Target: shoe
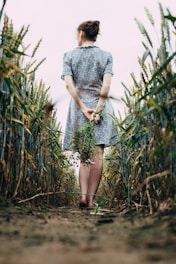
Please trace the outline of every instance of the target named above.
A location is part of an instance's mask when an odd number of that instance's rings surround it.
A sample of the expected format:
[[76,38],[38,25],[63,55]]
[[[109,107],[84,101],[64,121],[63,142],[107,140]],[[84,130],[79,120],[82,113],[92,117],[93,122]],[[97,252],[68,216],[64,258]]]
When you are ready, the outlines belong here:
[[79,205],[79,209],[87,209],[87,205],[88,207],[87,203],[83,202],[80,202]]
[[95,210],[95,207],[88,207],[85,209],[90,210]]
[[97,203],[93,203],[93,205],[89,206],[87,206],[87,209],[90,210],[95,210],[99,207]]

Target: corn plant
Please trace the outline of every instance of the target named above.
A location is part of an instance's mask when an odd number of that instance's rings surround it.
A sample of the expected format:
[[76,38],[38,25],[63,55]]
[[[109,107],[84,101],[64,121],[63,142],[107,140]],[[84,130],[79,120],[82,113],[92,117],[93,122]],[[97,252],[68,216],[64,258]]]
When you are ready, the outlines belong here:
[[[174,41],[171,35],[175,36],[175,23],[176,19],[168,9],[166,16],[162,6],[159,2],[159,7],[161,18],[161,22],[159,48],[156,48],[147,30],[140,20],[135,19],[140,30],[145,39],[143,45],[145,50],[142,58],[138,59],[141,70],[139,81],[132,72],[133,86],[129,89],[123,84],[125,88],[125,96],[123,99],[128,109],[125,117],[122,121],[117,118],[117,132],[121,139],[117,145],[109,151],[106,167],[111,168],[106,175],[111,174],[112,169],[114,177],[113,184],[119,179],[124,183],[124,190],[128,203],[138,203],[141,207],[147,205],[150,213],[157,209],[162,201],[168,198],[175,199],[176,175],[176,103],[176,89],[175,59],[176,53],[173,47]],[[155,31],[155,21],[147,7],[145,10],[151,24]],[[109,180],[112,180],[110,176]]]
[[35,79],[35,74],[38,68],[45,59],[42,59],[38,64],[35,59],[35,55],[40,45],[41,39],[36,45],[31,55],[27,55],[28,48],[24,44],[24,39],[28,31],[29,27],[22,27],[19,33],[15,33],[12,22],[5,14],[1,33],[0,52],[1,50],[0,63],[0,140],[0,191],[1,195],[4,199],[8,198],[19,199],[38,193],[53,191],[64,191],[67,183],[64,182],[64,171],[67,170],[67,176],[70,172],[70,185],[74,186],[75,182],[73,172],[70,168],[70,164],[62,149],[61,134],[61,128],[56,119],[56,111],[54,111],[54,105],[49,97],[49,88],[46,89],[43,82],[38,83]]

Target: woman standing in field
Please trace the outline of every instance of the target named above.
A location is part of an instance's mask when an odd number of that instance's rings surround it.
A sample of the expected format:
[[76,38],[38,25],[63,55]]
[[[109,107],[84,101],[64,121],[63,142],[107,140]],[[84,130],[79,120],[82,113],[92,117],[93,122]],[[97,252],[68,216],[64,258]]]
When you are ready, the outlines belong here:
[[[63,72],[61,78],[66,82],[66,88],[71,96],[71,101],[69,107],[64,140],[64,150],[72,150],[71,143],[74,133],[85,125],[88,121],[93,120],[95,123],[96,145],[96,152],[92,163],[88,164],[83,161],[80,162],[79,174],[80,194],[80,208],[88,208],[92,209],[94,205],[94,198],[100,183],[103,165],[103,158],[104,148],[113,145],[117,142],[116,132],[113,120],[110,115],[114,115],[114,111],[108,96],[110,89],[112,73],[112,56],[110,52],[105,51],[94,45],[98,35],[100,22],[98,21],[87,21],[80,24],[77,29],[77,37],[78,47],[64,54],[63,65]],[[103,109],[103,119],[100,121],[100,115],[96,114],[101,109]]]

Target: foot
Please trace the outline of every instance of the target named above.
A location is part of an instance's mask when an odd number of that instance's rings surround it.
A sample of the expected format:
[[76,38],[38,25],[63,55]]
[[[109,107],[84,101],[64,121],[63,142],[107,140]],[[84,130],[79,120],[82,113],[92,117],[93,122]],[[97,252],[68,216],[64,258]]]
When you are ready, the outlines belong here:
[[93,210],[95,208],[94,203],[89,203],[88,205],[88,209]]
[[88,206],[87,201],[85,201],[81,200],[79,204],[79,208],[82,209],[86,209]]

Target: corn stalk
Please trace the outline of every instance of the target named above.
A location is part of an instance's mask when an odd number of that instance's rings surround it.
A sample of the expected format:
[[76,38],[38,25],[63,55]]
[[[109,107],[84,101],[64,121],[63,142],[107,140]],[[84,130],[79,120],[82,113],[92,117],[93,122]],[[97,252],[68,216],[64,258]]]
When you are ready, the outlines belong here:
[[35,59],[35,55],[40,45],[41,39],[36,45],[31,55],[27,55],[28,48],[24,44],[24,39],[28,31],[29,27],[22,27],[19,33],[14,31],[13,24],[5,14],[4,23],[1,32],[1,36],[0,49],[1,53],[0,62],[0,152],[0,190],[1,196],[5,199],[10,198],[19,199],[34,195],[39,192],[59,191],[64,189],[67,183],[64,182],[63,177],[65,170],[68,176],[70,172],[70,184],[73,186],[75,182],[72,176],[73,171],[69,170],[70,166],[69,162],[62,149],[61,127],[56,120],[56,112],[49,96],[49,88],[46,89],[43,81],[37,82],[35,79],[36,72],[45,59],[42,59],[38,64]]
[[[160,45],[156,50],[154,44],[142,22],[136,19],[139,28],[145,39],[143,43],[145,50],[142,58],[138,59],[141,70],[139,81],[132,72],[133,86],[129,89],[123,84],[125,88],[125,96],[123,99],[128,109],[124,120],[117,119],[117,132],[121,139],[117,145],[109,151],[106,167],[112,169],[116,179],[120,178],[124,184],[124,190],[128,203],[138,203],[144,206],[148,206],[150,214],[157,209],[162,201],[168,198],[175,199],[176,179],[176,86],[175,61],[176,53],[173,46],[174,42],[172,35],[175,37],[174,26],[176,20],[167,9],[168,15],[164,15],[164,9],[159,2],[159,8],[161,16],[161,25],[159,41]],[[154,20],[148,9],[146,9],[147,15],[155,32],[156,32]],[[105,173],[112,174],[111,170]],[[145,179],[153,179],[148,181]]]

